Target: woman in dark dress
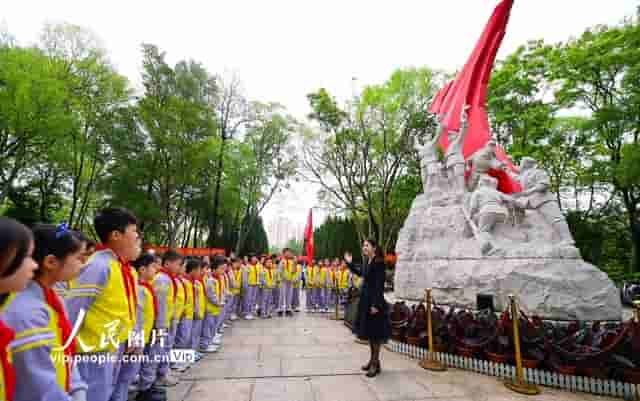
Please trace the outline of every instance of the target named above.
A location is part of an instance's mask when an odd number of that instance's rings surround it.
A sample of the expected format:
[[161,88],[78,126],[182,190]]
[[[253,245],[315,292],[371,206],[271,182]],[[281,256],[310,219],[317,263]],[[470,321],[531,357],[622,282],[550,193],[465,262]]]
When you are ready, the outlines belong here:
[[355,266],[352,262],[352,257],[349,253],[345,253],[345,260],[350,270],[363,278],[357,317],[352,328],[355,335],[369,341],[371,354],[370,361],[361,368],[367,372],[367,377],[373,377],[380,373],[381,369],[380,362],[380,355],[381,345],[387,342],[391,335],[391,327],[389,316],[388,305],[384,297],[385,269],[384,258],[381,250],[375,240],[370,239],[363,242],[363,250],[364,262],[362,266]]

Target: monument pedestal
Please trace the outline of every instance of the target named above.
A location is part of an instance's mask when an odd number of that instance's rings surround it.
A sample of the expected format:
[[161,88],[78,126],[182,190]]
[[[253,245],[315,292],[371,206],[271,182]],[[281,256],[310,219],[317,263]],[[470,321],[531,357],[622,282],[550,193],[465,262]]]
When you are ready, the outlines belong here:
[[493,294],[496,309],[502,311],[508,307],[508,294],[518,296],[519,303],[528,314],[554,320],[621,320],[622,310],[618,290],[606,274],[594,266],[583,261],[575,247],[557,246],[558,241],[553,238],[553,231],[536,211],[526,211],[523,221],[508,221],[497,225],[493,234],[494,251],[483,256],[481,243],[471,233],[463,212],[464,200],[457,196],[439,196],[436,200],[422,193],[414,201],[409,215],[399,235],[396,248],[398,256],[394,283],[396,298],[421,302],[426,288],[432,288],[434,301],[438,303],[474,308],[477,294]]

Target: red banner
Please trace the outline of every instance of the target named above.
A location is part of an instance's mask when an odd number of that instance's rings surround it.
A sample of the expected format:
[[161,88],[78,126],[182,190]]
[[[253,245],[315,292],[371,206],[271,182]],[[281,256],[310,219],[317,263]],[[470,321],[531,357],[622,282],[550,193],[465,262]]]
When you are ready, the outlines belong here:
[[[173,248],[177,252],[184,256],[211,256],[220,255],[225,256],[226,254],[225,249],[215,248]],[[157,254],[162,254],[172,248],[166,247],[151,245],[146,245],[142,248],[146,251],[152,251]]]
[[314,254],[313,228],[312,215],[312,210],[310,209],[308,217],[307,225],[305,229],[304,235],[305,245],[305,252],[307,257],[307,261],[309,264],[313,260]]
[[[495,9],[476,46],[463,69],[456,78],[441,89],[434,99],[430,108],[431,112],[440,115],[446,114],[443,124],[444,135],[440,136],[440,144],[443,149],[448,148],[448,131],[459,131],[461,124],[461,118],[464,107],[468,105],[468,133],[463,147],[464,159],[470,158],[475,152],[484,147],[491,137],[490,127],[486,110],[487,96],[487,90],[496,55],[504,37],[514,0],[503,0]],[[509,181],[500,184],[502,188],[510,188],[510,191],[520,190],[520,186],[507,174],[500,174],[500,179]],[[503,162],[513,171],[518,171],[508,158],[503,148],[497,145],[496,158]]]

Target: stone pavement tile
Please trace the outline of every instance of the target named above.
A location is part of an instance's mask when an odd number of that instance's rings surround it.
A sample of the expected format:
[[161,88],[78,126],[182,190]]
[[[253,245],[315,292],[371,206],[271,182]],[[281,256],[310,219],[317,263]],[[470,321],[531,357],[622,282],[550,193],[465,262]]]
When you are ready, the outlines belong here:
[[184,373],[179,377],[189,380],[197,380],[220,379],[227,377],[232,370],[233,366],[233,360],[225,360],[213,359],[207,356]]
[[[251,397],[254,385],[254,379],[248,380],[208,380],[195,383],[187,397],[184,401],[252,401]],[[183,398],[176,398],[168,397],[168,400],[176,401],[183,400]]]
[[209,359],[243,359],[258,360],[260,353],[261,345],[252,345],[230,344],[225,343],[219,350],[217,353],[209,354]]
[[[310,380],[303,378],[273,378],[271,379],[256,379],[251,400],[256,401],[314,401]],[[215,401],[219,401],[216,397]]]
[[346,354],[343,351],[334,345],[277,345],[273,346],[263,346],[261,352],[262,358],[279,357],[286,359],[301,358],[319,358],[324,357],[333,358],[337,358]]
[[295,359],[282,359],[282,376],[299,376],[322,375],[361,374],[360,365],[349,359],[341,358],[337,359],[327,358],[299,358]]
[[288,336],[280,336],[276,345],[304,346],[313,345],[321,345],[318,341],[313,335],[309,334],[302,334],[304,335]]
[[184,400],[187,395],[191,389],[193,387],[194,383],[190,381],[180,381],[176,386],[167,388],[167,400]]
[[312,389],[315,397],[315,401],[378,401],[378,399],[365,382],[362,375],[347,375],[343,376],[319,376],[311,378]]
[[416,381],[416,382],[429,389],[432,397],[462,397],[474,395],[476,397],[481,397],[488,392],[475,387],[470,383],[460,383],[452,384],[449,372],[430,372],[423,369],[421,371],[402,372],[406,377]]
[[426,387],[406,372],[385,372],[371,379],[365,377],[365,383],[373,392],[380,401],[392,401],[421,400],[433,397],[433,393]]
[[277,377],[282,376],[282,363],[280,358],[271,358],[258,361],[245,359],[232,360],[231,368],[226,377],[235,378],[248,378],[271,377]]
[[[255,335],[243,334],[235,338],[224,339],[223,342],[226,346],[227,343],[235,345],[275,345],[279,343],[279,336],[265,335]],[[230,339],[232,341],[226,341]]]

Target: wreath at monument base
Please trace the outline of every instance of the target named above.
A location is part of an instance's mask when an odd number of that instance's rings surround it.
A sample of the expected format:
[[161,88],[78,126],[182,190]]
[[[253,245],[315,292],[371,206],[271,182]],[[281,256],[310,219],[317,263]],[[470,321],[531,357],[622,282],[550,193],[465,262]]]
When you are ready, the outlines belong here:
[[[535,316],[528,317],[522,310],[519,317],[520,339],[524,367],[550,369],[562,374],[577,374],[583,376],[617,380],[640,384],[640,323],[633,320],[615,323],[591,322],[559,322],[545,321]],[[514,364],[513,323],[508,313],[497,314],[489,310],[477,311],[434,305],[432,309],[432,323],[434,351],[444,352],[488,360],[493,362]],[[395,340],[427,348],[428,342],[426,307],[421,303],[410,307],[403,302],[396,302],[393,306],[391,316]]]

